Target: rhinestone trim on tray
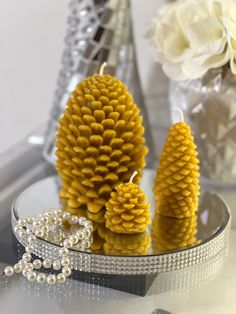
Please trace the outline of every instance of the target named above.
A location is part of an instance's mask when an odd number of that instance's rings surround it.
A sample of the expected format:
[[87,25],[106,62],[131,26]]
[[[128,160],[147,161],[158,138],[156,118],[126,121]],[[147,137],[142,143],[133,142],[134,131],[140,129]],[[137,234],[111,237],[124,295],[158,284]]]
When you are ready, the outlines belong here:
[[[192,248],[187,249],[176,252],[164,254],[145,256],[135,256],[131,257],[121,256],[112,256],[79,251],[69,249],[69,256],[71,260],[71,268],[78,271],[106,274],[129,275],[144,275],[177,270],[197,264],[207,260],[217,254],[224,248],[228,241],[230,226],[230,217],[228,223],[216,233],[213,238]],[[34,249],[34,254],[41,258],[48,258],[52,260],[55,260],[58,254],[58,245],[51,243],[39,238],[36,238]],[[27,245],[26,237],[20,237],[14,232],[17,239],[23,246]],[[17,221],[14,215],[14,211],[12,211],[12,222],[13,230],[17,223]]]

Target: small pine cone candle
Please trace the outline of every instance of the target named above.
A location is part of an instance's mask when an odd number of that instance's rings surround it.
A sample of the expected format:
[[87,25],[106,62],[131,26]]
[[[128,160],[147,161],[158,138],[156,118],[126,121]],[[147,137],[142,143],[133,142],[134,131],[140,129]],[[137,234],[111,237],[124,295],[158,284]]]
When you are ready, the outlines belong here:
[[148,254],[150,246],[150,236],[147,232],[143,232],[138,234],[119,234],[109,231],[106,236],[106,241],[104,245],[104,252],[108,254],[117,255],[127,255],[131,256],[138,255],[143,255]]
[[127,180],[135,170],[139,170],[135,182],[139,182],[143,167],[145,166],[145,156],[147,152],[144,142],[142,120],[140,112],[123,83],[112,76],[108,75],[103,75],[104,64],[99,73],[88,78],[79,83],[69,99],[64,114],[59,122],[56,147],[57,162],[56,167],[62,183],[62,189],[60,193],[61,200],[68,208],[77,209],[87,209],[87,218],[99,223],[104,222],[105,204],[110,197],[112,191],[116,185]]
[[162,253],[191,246],[197,243],[197,237],[196,239],[197,229],[197,217],[196,215],[186,218],[180,219],[165,217],[157,213],[156,213],[153,220],[152,226],[151,233],[153,252],[156,253]]
[[196,146],[189,126],[183,121],[183,116],[181,111],[182,121],[173,125],[170,130],[160,158],[160,163],[158,168],[153,190],[156,203],[157,211],[164,216],[179,218],[183,218],[192,216],[197,211],[200,186],[199,188],[199,162],[197,156]]
[[131,178],[129,183],[122,183],[115,187],[116,191],[112,192],[109,200],[106,204],[106,208],[107,208],[105,216],[106,223],[106,227],[110,230],[117,233],[123,233],[127,234],[138,233],[144,232],[150,222],[150,212],[149,208],[150,204],[146,199],[145,193],[140,189],[138,185],[133,183],[132,181],[135,176],[138,173],[135,171]]

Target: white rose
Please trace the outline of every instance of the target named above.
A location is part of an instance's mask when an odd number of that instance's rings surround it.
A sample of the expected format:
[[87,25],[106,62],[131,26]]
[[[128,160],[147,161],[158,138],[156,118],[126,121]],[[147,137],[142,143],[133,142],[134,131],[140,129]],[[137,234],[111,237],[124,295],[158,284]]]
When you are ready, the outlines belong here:
[[235,74],[236,74],[236,0],[214,0],[215,8],[217,5],[217,9],[222,11],[222,21],[224,25],[227,32],[227,38],[230,50],[231,55],[230,62],[231,71]]
[[230,58],[230,50],[227,43],[227,36],[225,28],[222,22],[221,4],[217,3],[213,0],[180,0],[167,6],[162,10],[150,35],[152,43],[155,49],[158,61],[162,63],[165,73],[171,78],[175,80],[183,80],[199,78],[212,68],[216,68],[226,64]]

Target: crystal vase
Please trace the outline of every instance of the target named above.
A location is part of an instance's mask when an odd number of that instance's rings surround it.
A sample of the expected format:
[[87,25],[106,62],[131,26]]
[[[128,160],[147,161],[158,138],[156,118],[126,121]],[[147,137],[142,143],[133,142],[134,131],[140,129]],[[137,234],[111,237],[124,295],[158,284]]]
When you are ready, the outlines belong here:
[[172,108],[177,107],[181,108],[184,114],[185,120],[191,127],[198,149],[199,154],[202,178],[211,184],[218,186],[222,184],[229,184],[236,183],[236,78],[227,67],[221,69],[211,70],[203,77],[199,79],[182,82],[171,82],[169,95],[173,122],[178,121],[178,117]]
[[147,164],[150,168],[154,160],[153,154],[154,154],[153,144],[146,110],[140,84],[136,60],[135,46],[133,39],[131,13],[130,4],[128,0],[70,0],[69,4],[68,21],[68,28],[65,39],[65,47],[62,58],[62,64],[58,80],[50,119],[47,132],[45,138],[45,145],[43,154],[47,161],[53,164],[55,163],[55,143],[58,121],[64,110],[67,100],[77,84],[86,77],[97,73],[102,63],[107,61],[108,67],[108,73],[115,76],[125,84],[132,95],[137,105],[140,109],[143,117],[146,141],[149,148],[149,155],[147,160]]

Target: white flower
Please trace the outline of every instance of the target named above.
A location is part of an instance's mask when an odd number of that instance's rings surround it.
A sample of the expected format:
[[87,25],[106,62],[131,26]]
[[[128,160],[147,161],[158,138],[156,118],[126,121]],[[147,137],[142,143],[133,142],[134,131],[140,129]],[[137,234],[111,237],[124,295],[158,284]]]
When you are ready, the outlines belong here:
[[225,65],[230,59],[230,48],[227,41],[227,33],[223,22],[222,13],[222,7],[223,1],[229,2],[227,0],[180,0],[163,8],[159,15],[156,23],[150,34],[151,40],[156,52],[157,60],[163,64],[163,68],[166,74],[171,78],[175,80],[183,80],[199,78],[212,68],[216,68]]
[[231,54],[230,63],[231,70],[235,75],[236,73],[236,0],[215,0],[215,2],[218,7],[222,12],[222,21],[226,29],[227,33],[227,38]]

